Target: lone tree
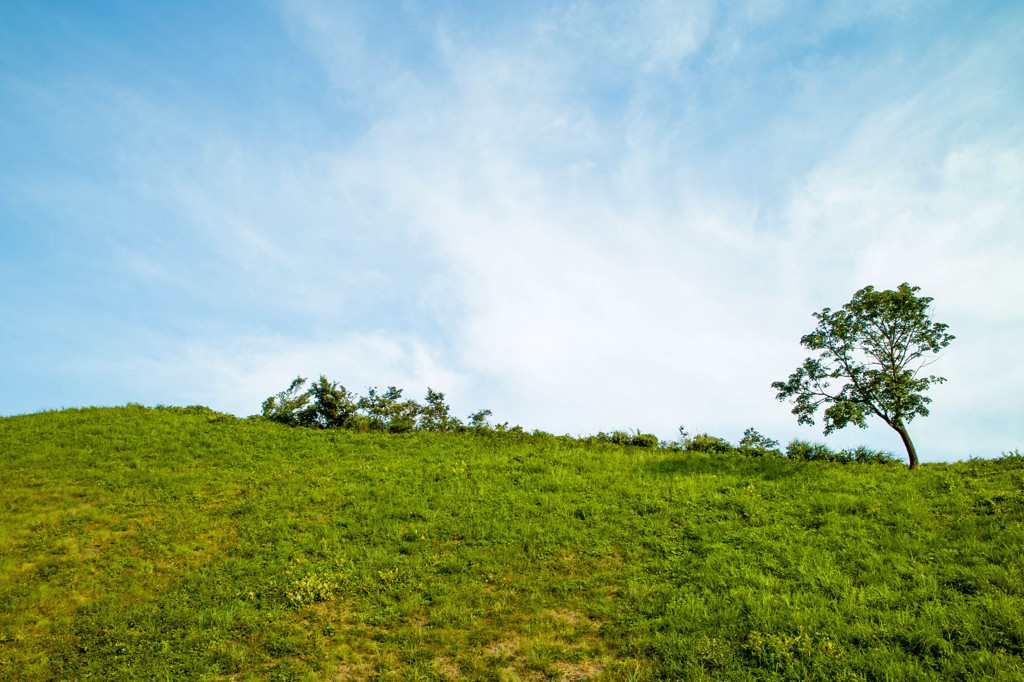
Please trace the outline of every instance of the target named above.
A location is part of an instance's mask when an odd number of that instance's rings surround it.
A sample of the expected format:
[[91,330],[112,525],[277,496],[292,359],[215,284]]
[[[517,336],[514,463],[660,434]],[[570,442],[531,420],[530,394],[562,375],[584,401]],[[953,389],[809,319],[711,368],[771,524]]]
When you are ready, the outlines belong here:
[[812,425],[819,405],[829,405],[824,411],[825,435],[851,424],[866,428],[866,417],[874,413],[899,434],[906,448],[911,470],[919,470],[920,463],[905,424],[918,415],[928,416],[931,399],[922,394],[933,384],[945,382],[943,377],[921,375],[921,370],[935,360],[932,356],[947,346],[955,337],[946,332],[948,325],[932,322],[930,314],[931,298],[916,296],[920,288],[903,283],[896,290],[876,291],[871,285],[861,289],[841,310],[833,311],[827,308],[813,315],[818,321],[817,329],[801,338],[801,345],[820,354],[807,359],[785,382],[777,381],[772,384],[780,401],[794,400],[793,414],[797,415],[798,423]]

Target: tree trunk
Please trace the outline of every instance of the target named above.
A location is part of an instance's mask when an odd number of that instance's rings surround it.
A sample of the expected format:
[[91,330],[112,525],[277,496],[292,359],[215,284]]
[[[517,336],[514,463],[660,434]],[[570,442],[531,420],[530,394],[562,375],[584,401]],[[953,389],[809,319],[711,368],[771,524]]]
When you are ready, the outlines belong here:
[[901,420],[896,420],[893,427],[899,434],[906,448],[909,460],[909,470],[916,471],[920,469],[920,464],[913,443],[905,426]]

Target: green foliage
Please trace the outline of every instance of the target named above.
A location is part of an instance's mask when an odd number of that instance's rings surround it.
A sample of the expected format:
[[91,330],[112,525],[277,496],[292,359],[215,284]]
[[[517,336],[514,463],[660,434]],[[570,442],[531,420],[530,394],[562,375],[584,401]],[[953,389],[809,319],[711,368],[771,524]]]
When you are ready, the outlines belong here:
[[[465,429],[460,420],[453,416],[443,394],[428,387],[425,404],[421,405],[414,400],[402,400],[402,389],[390,385],[382,394],[376,387],[368,389],[367,395],[361,397],[322,375],[307,390],[303,390],[306,380],[301,377],[296,378],[287,390],[266,399],[262,405],[262,418],[287,425],[321,429],[344,429],[360,432],[408,433],[414,430],[437,432],[453,432]],[[469,427],[477,431],[492,430],[509,431],[507,423],[494,428],[486,421],[492,411],[482,410],[470,417]],[[522,431],[521,427],[513,427],[512,431]]]
[[262,417],[289,426],[302,426],[312,428],[352,428],[358,406],[355,396],[345,388],[321,375],[307,390],[303,390],[306,380],[302,377],[296,377],[287,390],[266,399],[262,405]]
[[342,428],[351,427],[351,421],[358,411],[358,398],[344,387],[335,382],[331,382],[322,374],[318,381],[311,385],[309,392],[312,404],[300,412],[299,423],[316,428]]
[[843,456],[845,460],[859,463],[876,464],[899,464],[899,459],[892,453],[887,451],[875,450],[862,446],[856,447],[858,448],[841,450],[839,454]]
[[[494,425],[495,432],[514,436],[525,436],[526,433],[522,426],[518,425],[512,426],[510,427],[507,421],[503,423]],[[459,428],[464,428],[460,423]]]
[[899,463],[897,459],[890,453],[883,451],[877,451],[861,446],[854,449],[846,449],[839,451],[834,451],[824,444],[814,443],[795,439],[787,446],[786,456],[792,460],[807,461],[818,461],[844,463],[887,464]]
[[416,427],[417,419],[423,408],[413,400],[401,400],[403,390],[391,386],[382,394],[378,393],[375,387],[369,389],[367,395],[358,400],[358,406],[364,413],[367,418],[368,429],[374,431],[386,431],[392,433],[403,433],[411,431]]
[[[238,418],[232,415],[215,411],[206,406],[196,405],[191,405],[186,407],[168,406],[160,405],[154,408],[172,413],[179,414],[195,415],[203,417],[210,423],[236,422]],[[144,406],[133,404],[129,406],[146,409]]]
[[492,411],[488,409],[483,409],[469,416],[468,427],[478,431],[490,428],[488,417],[492,416]]
[[718,453],[728,453],[733,451],[732,445],[727,441],[721,438],[704,433],[686,437],[684,444],[684,449],[693,452]]
[[1010,465],[1016,465],[1021,468],[1024,468],[1024,457],[1019,448],[1009,452],[1005,452],[1001,454],[1000,461]]
[[830,449],[827,445],[819,443],[813,443],[795,439],[789,443],[786,449],[786,456],[791,459],[803,461],[835,461],[836,453]]
[[440,432],[446,432],[458,430],[462,425],[459,419],[451,415],[449,406],[444,402],[445,394],[437,392],[428,387],[425,402],[417,428],[422,430]]
[[782,452],[778,448],[779,442],[769,438],[761,434],[752,427],[745,430],[738,448],[743,454],[750,456],[781,456]]
[[793,412],[801,424],[813,424],[817,409],[824,405],[824,434],[852,424],[865,429],[868,415],[876,415],[900,434],[905,443],[912,468],[917,468],[917,457],[905,427],[916,415],[927,416],[931,399],[923,394],[931,385],[946,381],[943,377],[921,374],[921,370],[933,361],[931,356],[938,353],[956,337],[946,332],[948,325],[932,322],[930,315],[931,298],[916,296],[920,288],[904,283],[897,290],[876,291],[871,285],[862,289],[840,310],[825,309],[813,315],[819,323],[813,332],[802,337],[801,345],[819,355],[807,358],[788,380],[773,382],[779,401],[794,400]]
[[596,440],[611,443],[618,445],[626,445],[630,444],[632,437],[628,432],[617,430],[609,433],[603,432],[599,432],[595,437]]
[[307,407],[311,398],[310,392],[302,390],[306,380],[301,377],[297,377],[286,390],[279,393],[275,396],[268,397],[262,404],[262,416],[267,419],[290,426],[295,426],[306,423],[300,418],[300,414]]
[[636,432],[629,444],[638,447],[651,448],[655,448],[659,447],[659,439],[654,434]]
[[311,573],[298,580],[293,580],[286,593],[286,597],[290,603],[296,606],[310,605],[316,602],[329,601],[338,589],[338,585],[329,577],[315,573]]
[[617,430],[610,433],[600,432],[593,438],[597,441],[612,443],[619,445],[650,448],[657,448],[660,444],[658,439],[655,435],[642,433],[638,429],[631,434],[622,430]]
[[0,417],[0,680],[540,679],[725,680],[1011,680],[1024,678],[1024,498],[1021,492],[1024,459],[1017,450],[997,460],[925,465],[918,476],[904,476],[894,468],[714,452],[618,447],[596,440],[492,430],[404,435],[343,429],[285,429],[264,419],[222,418],[203,407],[146,409],[133,406]]

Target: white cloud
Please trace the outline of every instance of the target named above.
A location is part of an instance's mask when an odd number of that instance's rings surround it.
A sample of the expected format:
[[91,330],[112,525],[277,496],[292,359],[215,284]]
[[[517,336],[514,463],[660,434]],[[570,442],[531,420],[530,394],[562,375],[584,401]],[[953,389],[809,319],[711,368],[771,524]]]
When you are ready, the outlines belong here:
[[[290,0],[281,6],[291,37],[321,65],[324,89],[304,104],[267,103],[287,124],[277,129],[184,103],[114,93],[120,148],[117,188],[130,198],[97,202],[105,215],[128,203],[136,216],[160,216],[130,229],[114,220],[111,252],[135,280],[181,291],[208,304],[201,315],[239,317],[189,325],[131,358],[97,361],[102,369],[145,377],[144,385],[168,402],[208,402],[215,408],[246,414],[295,376],[323,373],[355,390],[394,383],[419,397],[428,384],[467,410],[489,406],[498,420],[569,433],[635,426],[670,438],[679,424],[736,439],[748,425],[776,437],[807,436],[769,388],[803,358],[798,343],[817,309],[842,305],[862,285],[920,284],[959,337],[935,370],[951,379],[936,392],[935,418],[920,423],[922,450],[956,456],[993,401],[1012,416],[1024,379],[1005,353],[1023,329],[1020,310],[1024,165],[1024,133],[1011,114],[1020,97],[1007,83],[1020,57],[1009,28],[972,50],[939,45],[924,49],[856,41],[880,22],[895,33],[918,9],[911,3],[858,6],[773,3],[578,2],[509,13],[509,22],[465,21],[456,9]],[[900,447],[881,427],[837,439]],[[845,43],[830,52],[830,39],[841,29]]]
[[[1019,268],[1024,259],[1024,234],[1017,228],[1024,220],[1024,130],[1014,126],[964,135],[953,132],[970,118],[963,110],[976,105],[976,99],[953,106],[947,88],[964,94],[984,62],[958,72],[956,81],[925,89],[900,106],[869,115],[851,141],[832,159],[815,170],[792,199],[788,214],[794,262],[828,265],[828,272],[815,267],[807,277],[808,286],[817,281],[821,288],[805,299],[815,307],[840,305],[853,290],[867,284],[892,288],[904,280],[922,287],[922,294],[935,298],[935,319],[949,324],[957,338],[932,370],[950,381],[934,391],[933,417],[914,423],[921,451],[951,457],[1006,451],[1014,446],[1005,439],[1024,438],[1014,415],[1024,412],[1024,371],[1015,360],[1015,339],[1024,334],[1024,279]],[[999,429],[990,429],[986,424],[998,414]]]
[[573,48],[587,55],[603,54],[598,63],[606,63],[620,69],[625,65],[647,72],[674,68],[680,60],[699,50],[707,39],[715,3],[706,1],[680,3],[667,0],[642,0],[630,2],[573,3],[563,12],[554,12],[556,19],[552,30],[562,39],[570,39]]
[[[451,320],[455,365],[475,379],[470,392],[510,419],[550,430],[587,431],[633,424],[669,436],[680,421],[694,428],[742,430],[738,423],[783,427],[793,419],[769,389],[799,362],[798,340],[815,309],[840,305],[863,284],[920,283],[948,312],[979,298],[963,281],[1013,273],[1007,267],[1016,257],[968,244],[980,232],[1003,244],[997,231],[1021,214],[1018,152],[984,138],[935,147],[966,114],[945,92],[964,92],[985,58],[897,103],[865,110],[855,133],[808,173],[775,208],[733,189],[694,183],[708,157],[680,155],[675,124],[644,109],[651,84],[643,74],[653,68],[671,71],[708,42],[714,13],[710,4],[674,5],[656,2],[627,7],[579,3],[496,43],[479,44],[450,27],[437,35],[446,68],[439,95],[421,82],[337,165],[337,184],[370,199],[380,221],[400,225],[432,250],[449,274],[444,279],[465,304]],[[597,68],[613,64],[620,82],[633,69],[638,81],[625,89],[637,105],[620,118],[595,110],[576,85],[592,56]],[[825,14],[816,19],[820,35],[865,16]],[[771,22],[780,8],[750,6],[745,21]],[[1017,290],[1007,281],[1007,295],[981,307],[1000,315]],[[957,290],[940,270],[959,269]],[[978,252],[973,265],[963,255]]]

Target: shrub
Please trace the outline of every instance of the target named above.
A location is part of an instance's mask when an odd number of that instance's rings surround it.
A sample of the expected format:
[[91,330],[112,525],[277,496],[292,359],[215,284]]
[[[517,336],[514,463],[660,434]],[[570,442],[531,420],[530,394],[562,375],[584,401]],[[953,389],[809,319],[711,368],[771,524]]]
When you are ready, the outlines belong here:
[[1024,457],[1019,448],[1008,452],[1003,452],[997,460],[998,461],[1007,465],[1011,468],[1020,468],[1024,467]]
[[656,448],[659,446],[659,440],[656,435],[637,432],[633,437],[630,444],[637,447]]
[[293,380],[288,389],[266,399],[262,404],[262,417],[290,426],[296,426],[300,424],[298,413],[306,407],[310,400],[310,391],[301,391],[306,380],[300,376]]
[[[216,411],[208,407],[199,405],[191,405],[186,407],[157,405],[154,409],[162,411],[180,414],[186,414],[204,417],[211,423],[231,422],[238,421],[238,418],[233,415]],[[143,409],[149,409],[140,405],[129,403],[127,407],[139,407]]]
[[786,452],[786,456],[791,459],[806,461],[833,461],[837,454],[826,445],[819,443],[812,443],[794,438],[787,447]]
[[419,404],[412,400],[401,401],[402,390],[391,385],[383,394],[378,393],[376,387],[368,389],[368,395],[359,399],[357,404],[359,408],[363,410],[368,418],[369,430],[402,433],[410,431],[415,428],[417,420],[423,409]]
[[345,428],[349,429],[358,433],[367,433],[375,430],[379,430],[379,428],[375,428],[375,423],[369,417],[364,414],[357,412],[347,422]]
[[510,427],[507,421],[501,424],[496,424],[494,428],[496,432],[517,436],[526,434],[522,426],[518,425]]
[[428,387],[424,406],[421,411],[421,418],[416,428],[428,431],[445,432],[457,430],[463,425],[459,419],[450,415],[450,408],[444,401],[445,395]]
[[291,426],[303,426],[311,428],[343,428],[360,432],[383,431],[393,433],[406,433],[415,429],[440,432],[474,430],[481,432],[500,432],[521,435],[525,433],[520,426],[509,428],[507,423],[492,428],[487,419],[492,414],[490,410],[481,410],[469,417],[470,422],[467,427],[456,417],[451,416],[449,407],[444,401],[444,394],[428,388],[425,407],[413,400],[402,400],[402,390],[390,385],[383,394],[375,387],[369,389],[366,396],[361,397],[321,375],[318,381],[303,391],[306,380],[298,376],[286,390],[268,398],[262,403],[262,414],[256,419],[267,419]]
[[891,464],[900,462],[891,452],[877,451],[862,446],[854,449],[845,449],[837,452],[832,450],[825,444],[808,442],[795,439],[787,447],[786,456],[791,459],[806,461],[824,461],[842,463],[850,463],[854,462],[863,463]]
[[638,429],[632,434],[621,430],[617,430],[610,433],[600,432],[594,438],[595,440],[619,445],[625,445],[639,447],[652,447],[657,448],[659,445],[659,440],[656,435],[641,433]]
[[599,441],[620,445],[624,445],[629,444],[632,438],[626,431],[617,430],[610,433],[603,432],[599,432],[595,438]]
[[843,449],[839,454],[843,458],[843,461],[853,461],[861,463],[888,464],[900,464],[901,460],[896,457],[893,453],[885,451],[878,451],[862,446],[860,446],[852,450]]
[[325,376],[321,375],[318,381],[310,385],[309,394],[313,402],[299,412],[298,417],[300,424],[316,428],[345,428],[358,409],[356,396],[347,390],[344,386],[328,381]]
[[769,438],[761,434],[751,427],[745,430],[743,437],[740,442],[738,449],[744,454],[750,456],[782,456],[782,452],[778,448],[779,442]]
[[491,409],[483,409],[469,416],[469,428],[479,431],[490,429],[490,424],[486,419],[492,415]]
[[[413,400],[402,400],[402,390],[392,386],[382,393],[372,387],[363,398],[321,375],[318,381],[304,391],[305,379],[298,376],[286,390],[263,401],[261,417],[291,426],[303,426],[311,428],[344,428],[360,432],[379,431],[402,433],[418,428],[441,431],[462,429],[461,421],[450,416],[449,408],[444,402],[444,394],[428,389],[426,408]],[[419,421],[422,415],[422,427]]]
[[727,453],[735,450],[729,442],[721,438],[705,434],[699,434],[686,438],[684,445],[686,451],[714,453]]

